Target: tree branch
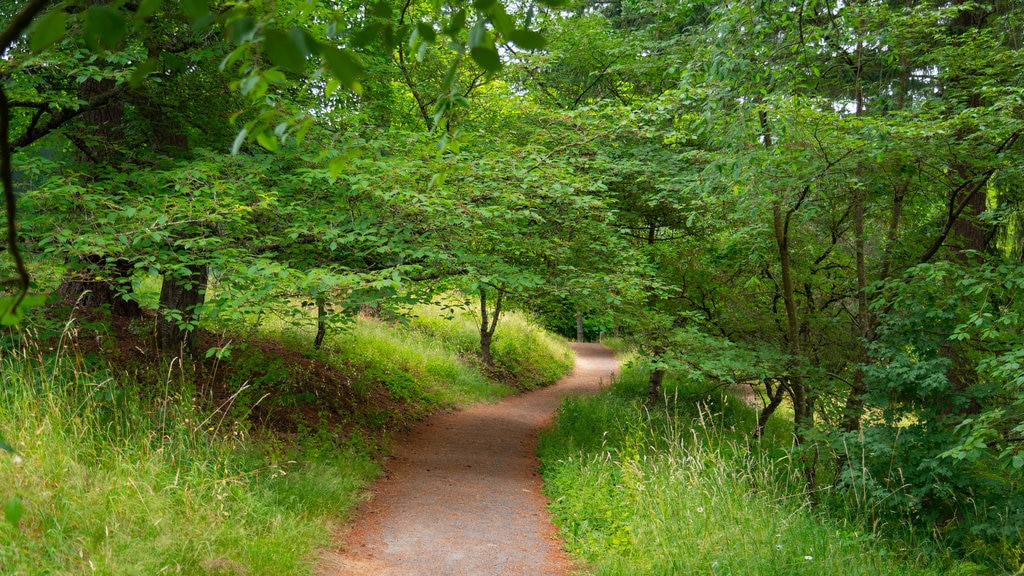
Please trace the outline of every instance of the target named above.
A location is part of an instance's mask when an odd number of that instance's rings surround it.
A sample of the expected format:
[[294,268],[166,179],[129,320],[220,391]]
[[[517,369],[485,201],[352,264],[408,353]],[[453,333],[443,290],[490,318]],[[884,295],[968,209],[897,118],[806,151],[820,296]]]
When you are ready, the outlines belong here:
[[10,143],[13,150],[25,147],[33,143],[59,128],[64,124],[86,112],[103,107],[111,102],[125,91],[125,85],[119,85],[108,91],[98,95],[84,104],[75,109],[70,109],[54,111],[50,109],[50,119],[41,125],[34,121],[18,138]]

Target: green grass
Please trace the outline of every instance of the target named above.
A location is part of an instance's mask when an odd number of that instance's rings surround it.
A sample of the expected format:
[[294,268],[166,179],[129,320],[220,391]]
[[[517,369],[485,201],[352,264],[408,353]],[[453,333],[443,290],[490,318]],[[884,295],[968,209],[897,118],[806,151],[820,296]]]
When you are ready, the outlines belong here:
[[439,407],[463,406],[484,401],[494,401],[513,392],[509,387],[489,380],[477,366],[460,360],[459,351],[445,342],[400,325],[387,324],[371,319],[359,318],[349,331],[329,340],[326,349],[327,355],[342,358],[361,366],[368,376],[378,378],[386,384],[393,398],[406,403],[420,405],[425,412]]
[[[563,338],[540,329],[538,324],[530,315],[513,309],[502,313],[492,343],[492,354],[497,366],[511,375],[518,389],[532,389],[552,383],[570,370],[574,361],[573,355]],[[416,305],[410,312],[410,323],[412,327],[436,340],[443,342],[464,357],[474,356],[479,351],[479,317],[473,309],[459,310],[448,310],[438,305]]]
[[178,391],[181,382],[169,378],[163,390],[153,392],[102,371],[86,371],[69,355],[44,362],[34,355],[14,355],[8,352],[0,363],[5,379],[0,394],[0,434],[20,452],[16,458],[0,454],[0,499],[18,498],[25,510],[17,528],[8,523],[0,524],[0,573],[6,574],[295,574],[311,572],[317,546],[328,545],[332,528],[347,515],[361,497],[361,489],[378,469],[368,457],[352,452],[335,451],[330,461],[300,463],[278,460],[236,426],[219,427],[217,415],[200,413]]
[[803,481],[788,455],[789,424],[775,418],[762,442],[751,444],[747,437],[755,412],[722,392],[707,395],[667,381],[668,403],[650,411],[642,403],[646,374],[629,368],[610,390],[598,396],[568,399],[560,409],[557,427],[542,437],[540,448],[546,492],[570,551],[598,575],[637,574],[715,574],[872,575],[983,574],[977,566],[947,561],[941,550],[927,549],[927,542],[896,538],[899,526],[880,526],[866,530],[861,522],[828,518],[824,511],[810,508],[803,493]]

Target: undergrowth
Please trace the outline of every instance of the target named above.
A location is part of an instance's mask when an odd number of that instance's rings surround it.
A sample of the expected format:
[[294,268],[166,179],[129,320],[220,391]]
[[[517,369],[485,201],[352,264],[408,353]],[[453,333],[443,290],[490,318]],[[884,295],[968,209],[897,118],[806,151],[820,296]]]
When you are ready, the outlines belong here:
[[790,423],[774,418],[761,442],[749,440],[755,411],[721,390],[709,394],[666,379],[666,404],[651,408],[645,407],[646,373],[628,368],[610,390],[597,396],[567,399],[561,407],[556,427],[541,438],[540,452],[547,495],[570,551],[598,575],[748,574],[871,575],[985,574],[985,568],[968,562],[952,562],[940,547],[918,538],[898,524],[868,526],[854,518],[838,519],[808,505],[801,474],[788,455]]

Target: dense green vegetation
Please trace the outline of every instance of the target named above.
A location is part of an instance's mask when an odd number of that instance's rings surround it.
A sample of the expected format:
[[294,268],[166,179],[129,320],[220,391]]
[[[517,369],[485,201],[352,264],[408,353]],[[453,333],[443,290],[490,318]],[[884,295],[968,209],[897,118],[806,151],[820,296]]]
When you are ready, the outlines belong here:
[[[534,386],[560,377],[572,363],[564,343],[545,334],[523,314],[515,314],[496,339],[495,358],[504,371],[501,383],[485,375],[479,362],[460,360],[460,344],[473,341],[474,324],[445,318],[441,309],[421,305],[412,311],[412,326],[360,317],[347,333],[328,339],[322,352],[306,358],[299,351],[312,351],[309,331],[302,338],[267,327],[264,337],[290,340],[293,349],[263,341],[260,350],[239,349],[218,365],[224,380],[215,385],[213,373],[196,374],[175,364],[161,366],[116,355],[115,339],[145,346],[129,334],[94,333],[111,346],[105,359],[92,360],[69,342],[73,331],[93,331],[80,317],[68,322],[61,349],[56,355],[29,345],[17,350],[6,349],[0,365],[5,381],[0,393],[0,433],[18,453],[0,462],[0,482],[11,520],[11,502],[17,502],[18,518],[1,524],[0,569],[4,574],[82,573],[283,574],[311,573],[318,548],[331,546],[334,530],[347,520],[379,469],[373,458],[387,447],[390,435],[429,411],[490,400],[514,392],[513,385]],[[532,360],[548,368],[548,375],[539,375]],[[304,404],[316,409],[296,416]],[[197,391],[195,386],[210,390],[211,397]]]
[[[1023,6],[1021,0],[683,1],[638,0],[239,2],[212,0],[10,0],[0,3],[0,166],[6,217],[6,257],[0,261],[0,323],[16,327],[2,344],[5,363],[39,347],[46,367],[70,306],[89,327],[67,333],[93,366],[131,353],[94,334],[127,332],[141,337],[143,354],[182,367],[174,386],[139,386],[159,406],[160,394],[224,402],[234,391],[219,378],[200,379],[231,360],[241,375],[261,365],[255,350],[285,353],[273,340],[284,334],[312,359],[345,357],[330,340],[344,331],[373,338],[374,328],[351,322],[359,310],[398,320],[418,304],[471,295],[474,336],[459,337],[449,357],[478,357],[486,374],[499,379],[535,345],[501,343],[509,309],[530,310],[554,331],[584,339],[611,333],[639,351],[650,407],[662,405],[669,374],[695,390],[753,382],[762,406],[752,427],[724,421],[755,444],[789,421],[786,459],[754,462],[800,480],[802,504],[883,540],[876,526],[902,526],[926,556],[1007,571],[1024,565],[1024,138]],[[235,412],[224,422],[270,422],[289,431],[316,416],[315,401],[334,388],[298,386],[260,401],[271,375],[239,392],[253,413]],[[421,391],[382,372],[376,381],[404,402],[442,404],[496,395],[499,390],[453,368]],[[429,346],[413,336],[374,344],[408,374],[411,350]],[[537,367],[536,381],[548,381],[558,367]],[[419,320],[420,330],[437,332],[436,321]],[[450,379],[473,392],[447,389]]]
[[[666,377],[667,400],[657,407],[645,404],[648,373],[632,367],[600,396],[566,400],[560,411],[556,428],[542,436],[540,451],[547,493],[552,500],[552,509],[571,550],[588,563],[594,574],[858,574],[869,575],[986,574],[982,564],[952,560],[948,550],[913,533],[913,519],[876,515],[866,493],[858,492],[828,513],[808,507],[801,475],[788,450],[793,426],[781,420],[773,421],[760,441],[749,441],[758,416],[755,409],[723,390],[711,391]],[[823,493],[820,499],[847,498],[846,494]]]

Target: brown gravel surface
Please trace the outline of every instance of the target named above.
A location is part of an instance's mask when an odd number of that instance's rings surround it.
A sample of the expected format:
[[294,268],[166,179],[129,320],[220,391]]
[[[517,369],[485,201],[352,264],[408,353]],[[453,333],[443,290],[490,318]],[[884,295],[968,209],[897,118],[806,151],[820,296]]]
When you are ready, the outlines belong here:
[[491,404],[431,417],[398,442],[384,478],[374,486],[375,496],[362,508],[352,528],[343,536],[343,550],[323,553],[318,570],[320,576],[363,575],[387,576],[462,575],[568,575],[572,568],[548,514],[535,455],[538,433],[549,425],[554,412],[565,395],[587,393],[607,384],[619,365],[608,348],[598,344],[572,344],[577,356],[572,374],[549,387]]

